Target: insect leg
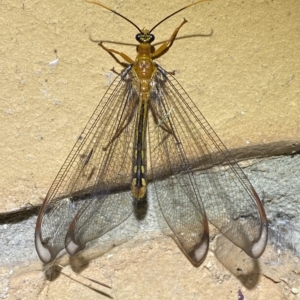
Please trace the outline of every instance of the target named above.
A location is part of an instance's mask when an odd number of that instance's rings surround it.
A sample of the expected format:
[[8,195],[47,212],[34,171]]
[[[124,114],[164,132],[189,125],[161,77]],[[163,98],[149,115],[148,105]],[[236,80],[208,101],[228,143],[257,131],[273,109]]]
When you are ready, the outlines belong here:
[[184,20],[174,31],[172,35],[169,40],[168,40],[161,45],[152,55],[152,59],[155,59],[166,53],[172,45],[180,29],[184,24],[188,22],[185,18]]
[[150,103],[150,108],[153,115],[153,117],[157,125],[157,127],[159,127],[166,132],[174,137],[177,143],[178,142],[179,144],[179,141],[177,137],[170,121],[168,120],[167,120],[170,115],[171,111],[167,112],[168,113],[164,116],[160,116],[162,115],[160,114],[155,106],[155,104],[154,106],[151,100]]
[[[123,53],[115,50],[114,49],[110,49],[104,46],[102,42],[101,41],[98,45],[110,54],[117,62],[123,66],[128,66],[128,64],[126,63],[133,64],[134,62],[130,57]],[[127,63],[120,62],[118,58],[114,55],[114,53],[120,55]]]
[[116,132],[113,136],[108,143],[108,144],[103,147],[103,151],[106,151],[111,144],[117,139],[128,125],[130,122],[133,116],[133,112],[135,111],[134,107],[135,107],[137,102],[135,101],[138,99],[135,99],[131,105],[132,107],[132,109],[128,109],[128,110],[122,122]]

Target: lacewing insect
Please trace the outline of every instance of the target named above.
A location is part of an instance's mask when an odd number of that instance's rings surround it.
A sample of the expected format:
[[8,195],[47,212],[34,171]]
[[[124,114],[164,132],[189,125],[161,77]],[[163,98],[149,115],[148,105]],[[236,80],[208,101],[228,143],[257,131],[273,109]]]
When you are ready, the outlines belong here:
[[[153,195],[157,200],[164,219],[173,233],[173,238],[187,257],[195,266],[199,266],[205,258],[208,251],[209,239],[208,221],[218,228],[222,234],[252,257],[257,258],[263,253],[267,240],[267,222],[265,212],[259,197],[244,173],[207,121],[171,72],[165,70],[154,61],[170,49],[180,29],[188,21],[184,19],[168,40],[164,42],[155,50],[151,44],[154,40],[153,30],[167,19],[183,10],[206,0],[197,1],[176,11],[159,22],[150,30],[142,29],[121,14],[97,2],[86,0],[116,14],[130,23],[139,31],[136,37],[138,43],[136,60],[123,53],[106,47],[101,41],[98,45],[125,68],[116,78],[109,87],[55,179],[41,207],[36,224],[35,239],[36,250],[41,260],[45,263],[52,262],[64,247],[71,256],[85,248],[86,243],[103,235],[119,225],[132,215],[138,202],[146,199],[148,184],[153,185]],[[126,61],[121,63],[118,57]]]

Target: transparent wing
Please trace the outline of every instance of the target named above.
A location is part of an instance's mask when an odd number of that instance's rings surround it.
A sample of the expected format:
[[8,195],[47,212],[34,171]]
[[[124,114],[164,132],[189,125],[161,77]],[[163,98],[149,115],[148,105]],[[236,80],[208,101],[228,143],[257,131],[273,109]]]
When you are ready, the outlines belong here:
[[133,211],[131,191],[130,190],[132,157],[132,145],[134,138],[134,130],[136,115],[136,108],[138,101],[138,91],[132,87],[131,72],[131,67],[128,67],[122,74],[116,78],[102,99],[62,167],[52,185],[40,210],[36,226],[35,242],[37,251],[42,261],[49,264],[64,247],[72,255],[83,249],[86,243],[102,235],[117,226],[129,217]]
[[153,79],[150,104],[148,135],[149,139],[148,143],[150,159],[150,167],[148,171],[149,180],[153,180],[153,183],[162,214],[175,236],[177,241],[183,250],[195,265],[200,265],[205,257],[208,247],[208,234],[207,219],[221,231],[226,237],[252,257],[257,258],[263,253],[267,240],[267,222],[264,210],[259,198],[246,176],[198,109],[174,77],[158,66],[158,71]]

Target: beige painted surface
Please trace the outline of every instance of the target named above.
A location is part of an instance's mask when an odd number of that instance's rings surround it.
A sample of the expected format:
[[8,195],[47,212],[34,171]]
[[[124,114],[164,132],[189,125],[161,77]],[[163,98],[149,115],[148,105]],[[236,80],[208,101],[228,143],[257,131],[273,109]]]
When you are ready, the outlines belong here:
[[[40,204],[57,172],[108,86],[112,76],[111,67],[122,70],[110,56],[89,40],[89,34],[95,39],[135,43],[136,30],[132,26],[111,13],[100,8],[80,1],[11,1],[5,0],[0,3],[0,115],[0,212],[12,211],[30,203],[34,205]],[[184,17],[189,21],[181,30],[180,36],[214,33],[209,37],[193,37],[176,41],[170,51],[158,61],[166,70],[177,70],[176,76],[229,149],[233,149],[239,157],[270,156],[299,149],[300,137],[300,103],[299,98],[300,76],[300,24],[300,0],[275,1],[263,0],[242,1],[238,0],[224,1],[216,0],[210,3],[202,3],[181,13],[164,23],[155,32],[157,42],[168,38]],[[248,299],[299,299],[294,292],[299,291],[299,261],[288,254],[283,258],[267,251],[260,262],[260,270],[257,284],[252,288],[230,273],[210,254],[207,261],[198,269],[193,268],[170,239],[143,241],[131,247],[123,246],[93,261],[81,273],[113,286],[113,292],[97,287],[117,299],[203,299],[237,299],[237,292],[240,287]],[[1,287],[11,289],[11,299],[108,299],[103,296],[61,275],[55,282],[43,283],[42,266],[39,262],[21,269],[1,269]],[[150,27],[167,15],[188,2],[184,1],[145,1],[103,1],[141,26]],[[134,57],[134,48],[117,45],[112,46]],[[8,273],[13,274],[8,284],[4,279]]]
[[[108,86],[112,76],[111,67],[122,70],[110,56],[89,40],[89,35],[97,39],[135,43],[136,29],[115,15],[96,6],[79,1],[6,1],[1,1],[0,34],[0,87],[0,144],[1,154],[0,199],[2,212],[15,210],[29,203],[36,205],[40,203],[60,167]],[[300,139],[299,130],[300,45],[299,32],[300,2],[295,0],[279,1],[216,1],[199,4],[182,12],[163,24],[154,31],[157,41],[168,38],[184,17],[189,21],[180,32],[180,36],[214,33],[209,37],[193,37],[176,41],[170,51],[157,61],[168,70],[176,70],[178,79],[229,149],[240,149],[235,153],[239,157],[268,155],[290,152],[298,147]],[[141,27],[151,27],[164,17],[183,5],[183,1],[172,1],[172,6],[166,1],[127,1],[105,1],[105,3],[130,18]],[[112,45],[134,57],[135,47]],[[56,59],[56,54],[59,60],[57,66],[48,65]]]
[[[125,244],[100,257],[96,255],[91,260],[91,254],[83,253],[82,257],[61,260],[59,263],[66,268],[56,268],[62,272],[51,272],[43,273],[43,269],[40,263],[34,263],[24,266],[11,269],[2,268],[3,279],[11,271],[11,277],[9,287],[10,295],[9,299],[67,299],[78,300],[89,299],[154,300],[213,300],[237,300],[239,289],[247,300],[299,300],[300,286],[299,267],[300,261],[288,251],[282,253],[274,251],[270,246],[258,261],[251,259],[240,250],[236,248],[230,257],[226,257],[226,262],[216,259],[215,255],[210,251],[204,263],[198,268],[194,268],[171,240],[165,237],[156,237],[155,239],[141,240]],[[83,277],[92,279],[110,286],[110,289],[90,281]],[[94,255],[98,249],[94,249]],[[78,272],[80,276],[73,273]],[[215,248],[211,245],[211,249]]]

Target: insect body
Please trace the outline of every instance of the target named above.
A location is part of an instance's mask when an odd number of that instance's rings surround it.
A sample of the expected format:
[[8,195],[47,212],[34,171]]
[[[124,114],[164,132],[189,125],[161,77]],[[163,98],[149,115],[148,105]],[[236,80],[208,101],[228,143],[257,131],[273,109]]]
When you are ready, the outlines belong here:
[[43,262],[50,263],[64,247],[72,256],[83,249],[87,242],[101,236],[125,221],[134,211],[134,203],[146,198],[147,186],[151,183],[162,214],[173,233],[175,241],[193,264],[199,267],[208,252],[209,237],[208,221],[215,225],[225,236],[251,256],[257,258],[264,252],[267,239],[267,222],[264,210],[259,197],[243,172],[214,131],[173,75],[153,61],[168,51],[175,39],[179,30],[188,21],[184,20],[176,29],[169,40],[165,42],[155,51],[151,45],[154,40],[153,29],[171,16],[188,7],[204,1],[198,1],[179,10],[161,21],[149,31],[145,29],[141,30],[127,18],[99,3],[87,1],[114,12],[135,26],[139,32],[135,38],[139,41],[137,58],[133,60],[123,53],[106,47],[102,43],[98,44],[118,62],[118,55],[126,61],[125,68],[113,82],[102,99],[53,183],[41,208],[36,225],[35,242],[38,254]]

